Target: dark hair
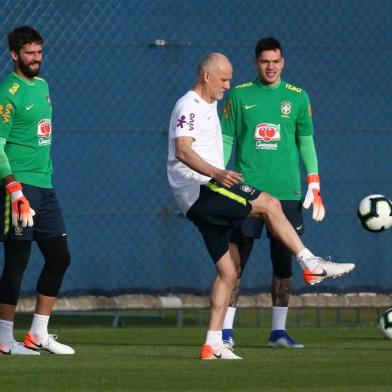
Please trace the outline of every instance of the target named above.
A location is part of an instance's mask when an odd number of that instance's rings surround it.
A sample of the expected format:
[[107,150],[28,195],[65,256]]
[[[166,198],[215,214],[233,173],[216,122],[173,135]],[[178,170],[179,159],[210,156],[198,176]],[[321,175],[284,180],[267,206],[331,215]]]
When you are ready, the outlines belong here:
[[271,37],[267,37],[259,40],[256,45],[255,50],[255,55],[256,59],[257,59],[262,51],[273,50],[275,50],[279,49],[281,53],[281,54],[283,58],[283,53],[282,48],[280,42],[275,38]]
[[8,38],[9,50],[17,52],[26,44],[34,43],[43,44],[43,39],[39,33],[31,27],[27,26],[22,26],[16,28],[12,31],[8,33]]

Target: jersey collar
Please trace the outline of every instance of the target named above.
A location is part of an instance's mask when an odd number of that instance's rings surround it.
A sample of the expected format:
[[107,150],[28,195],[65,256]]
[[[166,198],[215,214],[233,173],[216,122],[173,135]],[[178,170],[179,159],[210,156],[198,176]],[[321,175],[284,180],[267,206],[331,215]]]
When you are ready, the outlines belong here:
[[16,73],[17,72],[14,72],[12,73],[14,77],[18,79],[20,81],[30,86],[34,86],[35,84],[35,76],[34,79],[32,81],[28,80],[29,79],[24,78]]
[[281,80],[274,86],[268,86],[262,83],[260,76],[259,76],[255,79],[255,83],[260,87],[266,90],[273,91],[277,89],[282,85],[283,81]]

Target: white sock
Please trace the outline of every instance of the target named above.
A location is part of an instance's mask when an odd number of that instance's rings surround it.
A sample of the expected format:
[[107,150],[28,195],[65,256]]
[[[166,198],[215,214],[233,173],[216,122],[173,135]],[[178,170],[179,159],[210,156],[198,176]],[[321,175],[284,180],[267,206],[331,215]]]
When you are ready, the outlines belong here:
[[224,320],[223,325],[223,329],[233,329],[233,324],[236,311],[236,308],[232,307],[228,307]]
[[207,336],[205,344],[211,345],[210,346],[214,349],[218,349],[222,347],[223,346],[222,339],[222,331],[208,331],[207,334]]
[[316,261],[315,257],[309,249],[305,248],[295,256],[297,260],[299,262],[302,269],[314,270],[318,265],[317,261]]
[[35,314],[34,315],[30,331],[33,335],[40,337],[47,337],[48,335],[48,324],[50,316]]
[[3,344],[7,345],[11,344],[14,340],[13,329],[14,324],[13,321],[4,320],[0,319],[0,343]]
[[286,328],[286,320],[288,311],[288,307],[283,307],[273,306],[272,309],[272,325],[271,330],[285,330]]

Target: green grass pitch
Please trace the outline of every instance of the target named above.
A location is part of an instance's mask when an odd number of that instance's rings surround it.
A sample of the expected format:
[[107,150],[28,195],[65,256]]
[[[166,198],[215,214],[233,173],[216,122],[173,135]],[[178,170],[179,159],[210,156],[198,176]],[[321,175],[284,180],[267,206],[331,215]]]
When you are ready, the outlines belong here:
[[[236,336],[236,352],[245,358],[241,361],[201,361],[196,358],[206,332],[204,327],[134,327],[118,328],[91,326],[80,328],[54,328],[52,332],[57,333],[61,340],[73,346],[78,354],[71,356],[58,356],[44,353],[39,357],[2,356],[0,366],[1,391],[8,392],[19,391],[67,391],[289,391],[392,391],[392,340],[383,339],[375,326],[340,328],[321,328],[311,327],[290,329],[291,334],[299,341],[305,344],[304,350],[271,349],[267,347],[268,328],[238,328]],[[15,334],[19,339],[23,336],[24,330],[17,330]]]

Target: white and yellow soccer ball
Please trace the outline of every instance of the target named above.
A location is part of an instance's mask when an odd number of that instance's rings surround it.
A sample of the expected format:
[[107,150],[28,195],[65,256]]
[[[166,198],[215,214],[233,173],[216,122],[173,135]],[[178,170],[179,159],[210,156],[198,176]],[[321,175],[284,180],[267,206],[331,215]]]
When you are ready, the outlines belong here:
[[378,194],[374,194],[368,196],[361,200],[358,206],[357,211],[357,215],[362,226],[362,227],[371,232],[381,232],[388,229],[392,226],[392,203],[389,199],[382,195]]
[[378,326],[379,330],[380,330],[384,337],[391,339],[392,339],[392,308],[389,308],[384,312],[379,321]]

